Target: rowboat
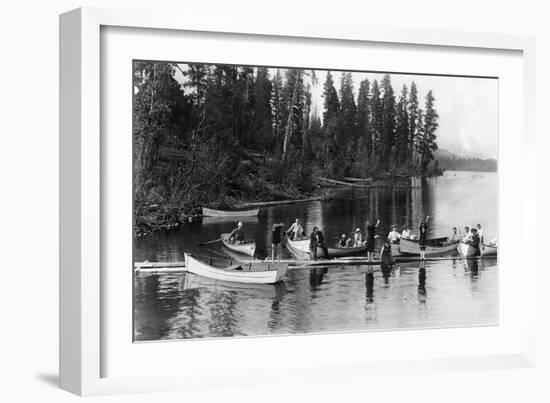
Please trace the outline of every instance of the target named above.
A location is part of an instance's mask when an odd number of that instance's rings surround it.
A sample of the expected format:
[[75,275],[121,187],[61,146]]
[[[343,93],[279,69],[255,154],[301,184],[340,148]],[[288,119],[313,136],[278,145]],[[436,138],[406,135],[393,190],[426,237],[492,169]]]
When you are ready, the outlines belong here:
[[273,284],[282,280],[286,273],[288,268],[288,264],[284,263],[256,262],[230,264],[224,267],[217,267],[213,266],[211,261],[207,263],[197,259],[191,254],[185,253],[186,270],[191,273],[212,279],[225,281],[254,284]]
[[457,250],[459,255],[463,257],[471,257],[475,256],[479,253],[479,249],[476,248],[468,244],[461,242],[457,245]]
[[[299,258],[303,258],[307,259],[311,258],[309,245],[311,244],[309,239],[293,241],[294,240],[287,239],[287,247],[289,251]],[[361,255],[366,255],[366,246],[359,246],[361,247],[340,248],[342,247],[328,248],[328,252],[329,258],[342,257],[354,256]],[[321,247],[317,247],[317,257],[324,257],[324,253]]]
[[229,233],[221,234],[221,239],[225,247],[235,252],[249,256],[253,257],[255,252],[256,246],[256,242],[238,243],[232,243],[228,242],[230,234]]
[[215,225],[231,223],[235,224],[238,220],[246,224],[258,224],[259,220],[258,216],[233,217],[219,217],[203,216],[201,223],[204,225]]
[[[447,237],[442,237],[438,238],[434,238],[426,240],[425,256],[430,256],[434,257],[441,256],[448,256],[453,255],[457,253],[457,244],[455,243],[449,245],[445,245],[447,241]],[[402,238],[399,243],[399,249],[401,254],[412,255],[420,255],[419,240],[404,239]]]
[[486,256],[497,255],[497,251],[498,249],[496,245],[482,244],[481,248],[480,249],[480,255],[482,256]]
[[202,212],[203,216],[214,217],[251,217],[259,215],[259,208],[248,210],[227,211],[221,210],[212,209],[203,207]]

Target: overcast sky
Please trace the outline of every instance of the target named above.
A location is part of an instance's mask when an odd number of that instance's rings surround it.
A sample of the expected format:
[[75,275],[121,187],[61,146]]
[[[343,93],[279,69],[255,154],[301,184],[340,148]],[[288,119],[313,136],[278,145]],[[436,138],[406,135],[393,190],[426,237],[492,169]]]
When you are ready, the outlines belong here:
[[[428,91],[432,89],[435,100],[435,107],[440,116],[437,134],[437,142],[440,149],[445,149],[460,156],[486,158],[497,158],[498,154],[498,80],[489,78],[472,78],[398,74],[390,74],[392,84],[397,101],[404,83],[410,91],[410,82],[414,80],[417,86],[420,107],[424,109],[424,98]],[[323,110],[323,85],[325,81],[327,72],[323,70],[316,70],[317,84],[312,85],[312,110],[317,112],[321,117]],[[380,82],[384,73],[373,73],[353,72],[354,93],[356,98],[360,83],[364,78],[368,78],[371,83],[375,78]],[[332,71],[336,89],[339,90],[341,71]],[[178,70],[176,77],[180,82],[185,81]],[[273,76],[277,69],[272,67],[269,71]],[[187,65],[181,64],[182,68],[186,69]]]

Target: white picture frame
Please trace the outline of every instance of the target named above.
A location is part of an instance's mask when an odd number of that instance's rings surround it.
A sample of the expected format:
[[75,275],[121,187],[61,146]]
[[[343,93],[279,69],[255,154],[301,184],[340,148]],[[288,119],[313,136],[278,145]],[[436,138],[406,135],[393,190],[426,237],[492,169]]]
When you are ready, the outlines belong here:
[[[212,376],[205,380],[208,369],[204,368],[193,377],[186,370],[193,362],[182,363],[179,371],[173,366],[157,376],[124,374],[106,375],[105,360],[111,353],[106,348],[105,318],[109,312],[103,283],[106,245],[102,233],[102,211],[104,207],[105,178],[111,174],[105,170],[105,145],[101,138],[102,127],[101,92],[101,30],[105,27],[114,27],[250,35],[260,38],[290,38],[294,40],[336,40],[342,43],[371,43],[445,49],[469,49],[479,53],[494,51],[516,52],[521,57],[523,98],[523,132],[519,139],[523,152],[520,162],[524,171],[535,172],[527,167],[534,162],[535,51],[535,38],[528,36],[361,26],[342,23],[277,21],[237,21],[229,19],[181,19],[178,14],[165,11],[82,8],[61,15],[60,20],[60,384],[62,388],[80,395],[89,395],[221,386],[237,383],[242,386],[266,382],[293,382],[297,379],[328,379],[327,373],[340,379],[375,374],[408,374],[422,372],[452,371],[533,366],[535,361],[535,282],[522,282],[524,297],[520,303],[527,314],[522,322],[514,325],[514,339],[503,341],[500,350],[484,352],[483,346],[464,355],[435,353],[430,356],[423,354],[401,358],[397,355],[383,361],[368,361],[359,356],[355,359],[340,362],[337,358],[317,361],[307,350],[308,338],[322,339],[326,345],[337,345],[343,336],[335,335],[293,337],[292,344],[304,352],[290,362],[269,363],[279,369],[275,378],[258,371],[250,372],[245,378],[237,375],[262,367],[247,367],[245,362],[234,374],[212,371]],[[516,202],[522,207],[520,223],[536,222],[534,197],[536,176],[530,174],[523,177],[523,186]],[[254,354],[260,353],[268,341],[264,338],[253,338],[246,340],[205,341],[193,345],[196,350],[210,349],[222,355],[228,343],[236,344]],[[522,279],[536,276],[535,256],[524,255],[521,264]],[[346,336],[346,343],[360,343],[363,337],[379,338],[382,333],[360,333]],[[518,254],[527,250],[527,223],[517,229],[521,238]],[[426,337],[427,332],[446,332],[432,329],[421,334],[410,333],[409,338]],[[163,351],[179,348],[175,343],[164,343]],[[470,335],[455,330],[454,336],[469,339]],[[273,337],[268,343],[276,343],[285,337]],[[498,337],[505,335],[494,331]]]

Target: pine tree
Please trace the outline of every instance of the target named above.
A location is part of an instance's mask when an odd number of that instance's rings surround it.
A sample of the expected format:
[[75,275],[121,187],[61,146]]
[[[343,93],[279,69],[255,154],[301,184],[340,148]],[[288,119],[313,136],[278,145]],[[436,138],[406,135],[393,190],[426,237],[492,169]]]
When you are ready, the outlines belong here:
[[403,86],[399,101],[397,105],[396,122],[396,166],[401,166],[406,163],[409,155],[409,119],[407,107],[407,99],[408,91],[406,85]]
[[372,139],[370,129],[370,112],[369,101],[370,83],[368,79],[364,79],[360,84],[358,95],[357,107],[356,126],[358,141],[356,159],[360,161],[365,165],[366,162],[370,153]]
[[407,109],[408,110],[409,124],[409,146],[408,144],[409,153],[408,158],[409,162],[414,164],[415,160],[415,149],[417,142],[418,129],[420,128],[419,121],[419,108],[417,88],[415,83],[413,80],[411,84],[408,106]]
[[395,140],[395,99],[390,77],[387,73],[383,78],[381,86],[383,94],[382,97],[382,115],[381,138],[380,140],[381,146],[380,154],[381,152],[382,163],[385,168],[388,168],[390,164],[392,153],[394,152]]
[[286,162],[288,157],[290,144],[293,136],[295,134],[300,137],[302,130],[304,99],[304,71],[301,69],[288,69],[286,73],[285,97],[288,102],[288,115],[286,121],[285,134],[284,134],[282,154],[282,161]]
[[334,83],[331,72],[328,70],[324,86],[323,94],[324,98],[323,127],[324,137],[324,156],[323,158],[325,174],[332,175],[339,175],[338,163],[341,158],[340,144],[336,141],[339,128],[339,119],[340,105],[337,92]]
[[345,161],[342,161],[343,165],[343,171],[347,171],[351,166],[355,157],[354,151],[357,143],[356,134],[356,127],[355,123],[357,111],[354,96],[352,74],[349,72],[343,72],[341,76],[340,85],[340,92],[339,135],[337,140],[339,144],[343,144],[343,154]]
[[271,109],[272,135],[273,140],[270,143],[278,155],[282,139],[284,135],[284,130],[285,126],[284,119],[286,115],[286,106],[284,100],[284,85],[280,70],[278,69],[272,80],[271,87],[271,101],[270,99]]
[[425,110],[423,118],[420,147],[421,163],[421,168],[422,172],[425,172],[430,161],[434,159],[434,151],[438,149],[436,141],[436,131],[439,125],[438,120],[439,116],[434,107],[434,103],[435,99],[430,89],[425,98]]
[[382,128],[382,103],[380,97],[380,90],[377,79],[372,82],[372,93],[370,103],[370,124],[369,124],[371,132],[371,158],[374,159],[376,154],[380,151],[380,139]]
[[271,83],[269,76],[268,69],[264,67],[260,67],[257,71],[254,92],[255,90],[254,119],[254,130],[255,134],[254,138],[254,142],[258,149],[265,149],[269,147],[268,142],[271,132],[271,107],[270,103],[271,97]]

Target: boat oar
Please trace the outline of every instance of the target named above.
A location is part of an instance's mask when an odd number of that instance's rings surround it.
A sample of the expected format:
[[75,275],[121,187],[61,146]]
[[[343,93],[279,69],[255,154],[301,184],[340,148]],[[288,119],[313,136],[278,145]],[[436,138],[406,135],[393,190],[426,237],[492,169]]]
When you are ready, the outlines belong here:
[[221,241],[221,239],[219,238],[217,239],[201,243],[198,244],[198,246],[202,246]]

